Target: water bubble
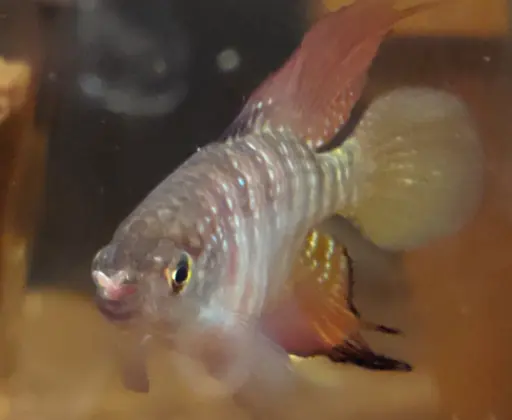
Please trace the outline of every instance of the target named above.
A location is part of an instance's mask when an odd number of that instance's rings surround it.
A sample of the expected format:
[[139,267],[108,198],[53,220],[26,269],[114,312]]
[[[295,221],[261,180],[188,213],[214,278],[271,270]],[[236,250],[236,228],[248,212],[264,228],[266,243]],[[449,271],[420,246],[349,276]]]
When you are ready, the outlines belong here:
[[240,55],[235,49],[231,48],[226,48],[217,55],[217,65],[222,72],[231,72],[237,70],[240,65],[241,59]]

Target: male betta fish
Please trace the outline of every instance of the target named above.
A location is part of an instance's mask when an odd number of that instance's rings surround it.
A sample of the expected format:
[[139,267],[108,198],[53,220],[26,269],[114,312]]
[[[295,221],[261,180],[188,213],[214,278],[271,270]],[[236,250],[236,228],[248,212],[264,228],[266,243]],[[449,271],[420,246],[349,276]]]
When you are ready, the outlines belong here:
[[[360,337],[359,330],[365,326],[347,302],[347,274],[343,269],[345,254],[343,247],[315,230],[324,219],[339,213],[354,222],[365,236],[383,249],[408,250],[457,231],[473,213],[481,196],[482,155],[478,137],[464,104],[453,95],[425,88],[405,88],[386,94],[371,103],[351,136],[330,151],[322,152],[347,120],[362,91],[368,70],[383,38],[396,22],[420,9],[416,7],[398,12],[388,0],[358,0],[354,4],[322,17],[305,36],[302,43],[283,66],[257,89],[221,140],[196,152],[152,191],[115,232],[112,241],[96,254],[91,273],[97,285],[100,310],[109,318],[140,332],[140,344],[131,354],[124,378],[128,388],[146,392],[149,386],[142,359],[142,343],[145,336],[168,342],[181,352],[208,358],[222,342],[231,354],[214,365],[211,375],[232,385],[243,380],[255,360],[262,357],[271,370],[288,361],[288,353],[300,355],[326,354],[334,360],[350,360],[368,367],[406,369],[407,365],[372,353]],[[321,254],[316,253],[316,240],[323,241]]]

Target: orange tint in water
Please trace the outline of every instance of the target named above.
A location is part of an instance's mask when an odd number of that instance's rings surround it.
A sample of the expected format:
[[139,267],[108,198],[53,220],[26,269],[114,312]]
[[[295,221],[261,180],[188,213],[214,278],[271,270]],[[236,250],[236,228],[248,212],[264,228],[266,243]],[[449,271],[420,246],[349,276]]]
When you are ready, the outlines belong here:
[[457,237],[447,240],[435,247],[411,254],[405,260],[408,277],[414,291],[411,305],[421,321],[418,333],[421,354],[437,379],[444,410],[460,419],[505,419],[510,417],[512,412],[512,363],[510,357],[512,350],[512,307],[509,300],[512,295],[512,265],[510,254],[512,243],[511,207],[508,203],[511,198],[506,187],[512,180],[508,175],[511,156],[507,142],[510,138],[509,122],[485,128],[485,124],[498,123],[500,118],[490,110],[503,112],[509,100],[505,92],[486,91],[482,85],[476,106],[484,124],[483,131],[489,159],[488,170],[488,189],[482,209],[471,226]]
[[28,270],[28,256],[35,226],[36,216],[39,212],[38,203],[44,175],[45,141],[35,125],[35,97],[39,80],[36,76],[40,54],[38,28],[35,12],[35,4],[27,0],[2,0],[0,4],[0,377],[9,376],[15,368],[20,309]]
[[[366,335],[375,350],[410,362],[417,368],[410,374],[373,373],[348,366],[335,366],[324,361],[308,362],[299,365],[312,382],[291,395],[278,399],[278,404],[268,408],[268,394],[256,392],[256,411],[262,411],[261,418],[346,420],[478,420],[509,419],[511,414],[512,334],[509,320],[511,316],[512,268],[509,251],[512,245],[512,180],[510,107],[511,89],[507,44],[498,40],[396,39],[386,43],[372,70],[366,99],[390,89],[405,85],[427,85],[454,92],[467,102],[480,128],[487,161],[485,197],[480,211],[461,233],[417,251],[403,255],[389,255],[362,241],[352,229],[331,226],[337,238],[344,241],[355,260],[356,282],[355,295],[358,308],[365,319],[404,329],[405,338],[392,338],[379,334]],[[18,380],[19,398],[15,408],[29,407],[30,419],[72,420],[82,418],[137,420],[143,418],[166,419],[176,415],[188,419],[251,419],[248,411],[235,406],[230,398],[206,398],[195,395],[170,362],[171,353],[153,352],[150,359],[151,392],[147,395],[135,395],[122,389],[107,342],[115,338],[88,298],[79,299],[50,292],[35,291],[27,302],[39,301],[37,316],[27,316]],[[197,380],[204,384],[205,378],[198,373]]]
[[417,323],[414,329],[414,345],[422,367],[433,375],[440,397],[440,419],[506,419],[512,417],[512,325],[510,321],[512,314],[512,265],[510,254],[512,243],[511,168],[512,152],[510,141],[512,134],[511,113],[510,45],[506,40],[450,39],[429,40],[396,41],[395,47],[388,45],[377,62],[373,87],[377,91],[401,84],[430,85],[451,91],[461,96],[468,104],[479,127],[486,156],[486,188],[481,210],[460,234],[404,256],[404,278],[411,292],[409,308]]
[[[512,303],[512,263],[509,250],[512,246],[512,135],[510,47],[504,40],[458,39],[400,39],[386,43],[372,70],[367,96],[405,85],[427,85],[457,93],[468,103],[480,127],[487,160],[487,187],[481,211],[460,234],[404,256],[392,256],[368,246],[346,230],[340,229],[340,239],[345,241],[356,261],[356,302],[365,319],[405,329],[405,338],[394,339],[373,335],[367,337],[378,351],[410,361],[417,369],[414,373],[403,375],[371,373],[347,366],[334,366],[325,362],[308,363],[310,376],[331,387],[306,386],[290,398],[284,398],[271,410],[278,415],[261,415],[262,418],[296,419],[397,420],[506,420],[512,417]],[[253,419],[229,399],[204,399],[194,394],[171,366],[169,353],[154,352],[150,361],[152,391],[147,395],[134,395],[122,389],[109,347],[114,336],[89,299],[50,291],[34,291],[27,299],[20,357],[10,419],[66,420],[85,419]],[[32,104],[0,127],[1,164],[0,203],[2,238],[0,277],[2,288],[2,305],[14,309],[4,312],[14,320],[25,276],[25,255],[23,250],[30,235],[32,215],[21,210],[35,209],[38,186],[27,181],[42,178],[43,170],[44,142],[32,127]],[[17,330],[2,314],[0,337],[3,352],[8,331]],[[6,367],[9,359],[0,358]]]
[[14,367],[16,338],[19,325],[18,318],[27,274],[28,254],[33,235],[44,174],[45,141],[40,132],[36,129],[34,119],[34,88],[31,84],[30,69],[26,64],[6,61],[0,63],[0,100],[4,104],[0,126],[0,301],[1,314],[0,319],[0,375],[8,375]]

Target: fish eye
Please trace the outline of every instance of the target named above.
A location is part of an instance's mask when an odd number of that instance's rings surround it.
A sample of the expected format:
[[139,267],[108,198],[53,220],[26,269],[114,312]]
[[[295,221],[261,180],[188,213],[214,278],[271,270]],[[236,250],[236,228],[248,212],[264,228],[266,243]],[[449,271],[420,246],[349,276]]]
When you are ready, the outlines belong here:
[[186,253],[184,253],[179,260],[177,264],[173,267],[167,267],[165,270],[165,277],[169,285],[173,290],[173,292],[178,292],[182,290],[186,285],[190,279],[192,274],[192,260],[190,256]]

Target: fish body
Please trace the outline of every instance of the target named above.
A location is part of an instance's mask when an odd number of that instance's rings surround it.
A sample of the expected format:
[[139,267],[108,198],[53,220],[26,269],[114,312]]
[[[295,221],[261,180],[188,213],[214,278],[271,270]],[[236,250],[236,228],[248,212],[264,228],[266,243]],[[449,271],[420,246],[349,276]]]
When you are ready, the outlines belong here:
[[[328,16],[315,25],[281,70],[270,76],[251,97],[222,140],[201,149],[158,185],[117,229],[111,242],[98,252],[91,267],[98,289],[100,308],[111,320],[132,323],[146,335],[156,336],[188,352],[202,352],[207,337],[222,336],[236,355],[226,362],[226,369],[217,376],[225,379],[236,371],[242,371],[264,353],[266,361],[283,353],[340,355],[354,343],[354,354],[374,356],[357,333],[364,325],[350,309],[346,292],[347,277],[343,269],[330,271],[332,261],[343,262],[344,248],[325,238],[333,253],[315,257],[311,247],[316,225],[337,212],[352,220],[376,245],[393,249],[410,249],[457,230],[473,212],[480,194],[480,150],[477,136],[463,103],[451,95],[427,89],[401,89],[372,102],[355,131],[340,147],[319,154],[317,148],[327,145],[347,119],[364,86],[366,73],[381,41],[393,24],[417,9],[398,12],[387,1],[361,0]],[[307,339],[293,343],[274,327],[280,314],[272,311],[294,306],[304,321],[300,322],[309,335]]]
[[[166,252],[178,242],[194,260],[196,281],[188,284],[180,294],[185,297],[189,294],[202,297],[205,311],[214,311],[215,307],[226,308],[239,315],[259,314],[267,298],[278,292],[285,281],[306,234],[311,227],[351,202],[353,182],[348,177],[356,172],[352,167],[355,163],[349,150],[334,154],[318,155],[291,135],[264,129],[204,148],[203,148],[153,191],[142,204],[119,228],[114,235],[112,244],[119,244],[112,265],[118,273],[116,262],[126,270],[126,264],[140,261],[142,265],[131,266],[128,270],[144,271],[146,264],[162,265],[155,270],[161,274],[168,263]],[[227,281],[227,287],[219,287],[212,281],[213,277]],[[252,286],[259,288],[251,291]]]

